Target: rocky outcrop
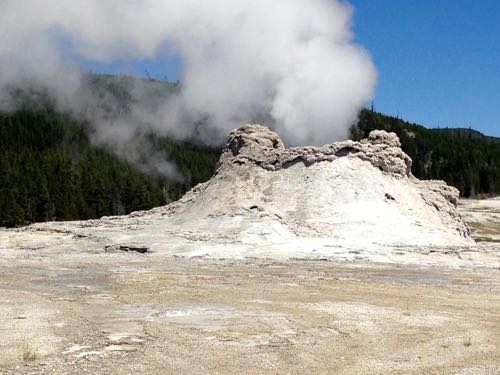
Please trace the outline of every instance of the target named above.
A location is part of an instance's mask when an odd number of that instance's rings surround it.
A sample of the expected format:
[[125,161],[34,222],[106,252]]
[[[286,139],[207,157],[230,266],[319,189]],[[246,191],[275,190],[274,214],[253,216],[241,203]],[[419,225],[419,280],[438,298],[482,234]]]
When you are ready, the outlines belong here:
[[322,147],[299,147],[285,148],[278,134],[261,125],[248,125],[232,131],[229,135],[227,144],[219,163],[218,170],[225,167],[230,169],[232,165],[244,165],[250,163],[255,164],[268,171],[277,171],[300,162],[307,166],[322,162],[332,162],[340,157],[351,156],[369,162],[375,167],[394,176],[410,176],[412,160],[402,151],[400,141],[396,134],[383,131],[374,131],[370,133],[369,138],[360,142],[348,141],[329,144]]
[[231,132],[213,179],[186,196],[184,202],[174,210],[178,220],[189,223],[194,212],[198,217],[193,221],[199,223],[203,216],[215,226],[232,218],[239,217],[241,233],[233,230],[231,235],[244,236],[250,226],[252,231],[262,233],[261,239],[273,237],[268,230],[255,229],[258,218],[267,223],[272,219],[280,225],[279,238],[304,237],[329,238],[339,242],[357,243],[442,245],[470,243],[469,230],[462,221],[456,209],[459,191],[441,181],[420,181],[411,174],[412,159],[401,150],[401,144],[396,134],[383,131],[374,131],[361,142],[347,141],[330,144],[320,147],[296,147],[286,148],[278,135],[269,129],[259,125],[248,125]]
[[470,238],[470,229],[464,223],[457,210],[457,206],[459,195],[459,190],[453,187],[448,185],[443,181],[428,180],[430,181],[418,181],[417,185],[419,186],[422,199],[430,206],[436,210],[440,216],[443,223],[451,228],[454,228],[463,238]]

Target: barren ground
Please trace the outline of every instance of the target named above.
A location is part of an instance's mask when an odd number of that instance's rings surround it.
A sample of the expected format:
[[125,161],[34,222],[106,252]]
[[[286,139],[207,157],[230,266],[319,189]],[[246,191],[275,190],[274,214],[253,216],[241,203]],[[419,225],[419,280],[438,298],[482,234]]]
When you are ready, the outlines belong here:
[[[93,253],[82,250],[59,256],[40,250],[5,251],[0,258],[0,373],[65,374],[88,374],[246,373],[433,374],[500,374],[500,273],[498,269],[477,267],[457,268],[430,267],[362,262],[347,262],[253,259],[231,260],[167,257],[150,254],[126,253]],[[481,236],[491,238],[499,226],[498,220],[477,220],[481,225]],[[468,201],[461,209],[473,208],[475,218],[478,214],[478,205]]]

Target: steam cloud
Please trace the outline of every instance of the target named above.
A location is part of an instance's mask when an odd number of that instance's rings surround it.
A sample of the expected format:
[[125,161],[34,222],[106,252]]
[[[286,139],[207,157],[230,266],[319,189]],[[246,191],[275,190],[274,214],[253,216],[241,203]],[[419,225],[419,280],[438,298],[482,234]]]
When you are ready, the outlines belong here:
[[[94,123],[100,140],[112,140],[119,149],[130,140],[138,129],[149,127],[161,133],[182,138],[197,132],[208,142],[245,123],[262,120],[280,132],[289,143],[298,144],[310,143],[319,144],[344,138],[361,108],[372,99],[377,75],[368,53],[355,43],[351,27],[353,8],[345,2],[337,0],[91,0],[0,0],[0,89],[29,82],[44,86],[52,92],[61,108],[86,113]],[[82,84],[83,73],[76,67],[84,61],[109,63],[115,60],[155,59],[168,53],[179,56],[183,63],[183,74],[179,94],[151,103],[137,101],[128,115],[120,119],[110,120],[92,110],[95,101]],[[142,97],[140,85],[135,87],[137,99]],[[4,108],[9,104],[5,95],[0,96]],[[206,124],[200,129],[196,124],[201,118]]]

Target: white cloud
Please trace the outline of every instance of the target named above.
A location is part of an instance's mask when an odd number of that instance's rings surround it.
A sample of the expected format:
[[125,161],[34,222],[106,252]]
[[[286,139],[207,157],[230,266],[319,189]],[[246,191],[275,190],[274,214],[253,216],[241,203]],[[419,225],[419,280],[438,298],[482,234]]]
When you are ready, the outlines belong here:
[[[268,113],[273,126],[292,143],[325,143],[344,137],[361,107],[371,100],[376,82],[376,71],[367,52],[354,44],[351,27],[352,9],[346,2],[338,0],[99,0],[0,0],[0,86],[19,82],[31,78],[55,91],[61,105],[75,110],[89,104],[78,83],[78,72],[68,70],[68,45],[74,59],[108,62],[118,59],[142,59],[155,58],[167,47],[182,58],[184,65],[183,90],[175,100],[166,101],[156,108],[142,108],[138,105],[132,117],[122,124],[124,134],[133,134],[129,129],[149,122],[159,131],[180,136],[190,135],[194,128],[179,119],[200,114],[211,119],[210,126],[222,133],[253,120],[263,112]],[[106,122],[96,120],[96,127],[107,127]],[[103,134],[110,134],[110,129],[101,129]]]

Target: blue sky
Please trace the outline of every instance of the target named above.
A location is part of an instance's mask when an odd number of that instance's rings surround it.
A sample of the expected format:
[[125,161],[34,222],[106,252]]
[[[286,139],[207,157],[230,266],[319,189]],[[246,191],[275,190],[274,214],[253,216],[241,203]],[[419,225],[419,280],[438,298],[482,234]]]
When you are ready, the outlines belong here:
[[[349,0],[356,8],[354,28],[358,42],[370,52],[379,71],[379,82],[374,103],[376,110],[391,115],[397,115],[406,120],[430,127],[471,127],[489,135],[500,136],[500,0]],[[180,60],[166,58],[155,61],[117,61],[108,65],[88,63],[87,68],[97,72],[120,73],[144,76],[146,72],[153,78],[175,81],[181,76],[182,68]]]
[[375,102],[376,110],[431,127],[472,127],[490,135],[500,136],[500,0],[351,0],[356,9],[354,28],[359,42],[371,52],[380,75]]

